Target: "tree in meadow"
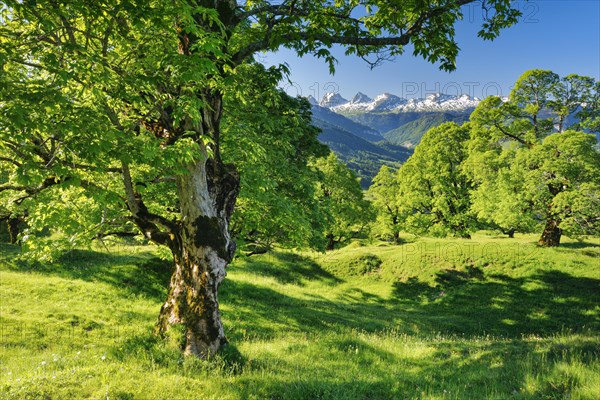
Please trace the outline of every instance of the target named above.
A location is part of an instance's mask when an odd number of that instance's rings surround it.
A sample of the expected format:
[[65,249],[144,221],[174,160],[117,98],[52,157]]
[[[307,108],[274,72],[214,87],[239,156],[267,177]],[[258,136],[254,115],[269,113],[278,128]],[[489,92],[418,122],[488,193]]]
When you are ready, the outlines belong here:
[[355,233],[360,233],[371,221],[374,216],[370,203],[364,197],[357,175],[339,160],[333,152],[328,157],[315,160],[314,164],[321,176],[317,184],[317,195],[321,202],[322,209],[327,211],[324,215],[327,219],[324,229],[324,235],[327,240],[326,250],[333,250],[336,245],[352,238]]
[[524,190],[525,180],[524,172],[515,162],[517,149],[511,148],[502,151],[498,148],[489,150],[479,153],[479,157],[475,157],[472,152],[464,164],[465,170],[468,176],[476,177],[477,183],[471,192],[471,209],[474,215],[483,227],[499,230],[512,239],[517,231],[523,233],[532,231],[537,223],[537,216],[531,207]]
[[552,100],[548,102],[548,108],[553,111],[557,118],[556,125],[558,132],[563,132],[566,126],[568,116],[577,116],[589,125],[593,112],[598,113],[598,85],[600,82],[595,82],[594,78],[575,74],[570,74],[560,79],[550,90],[552,96]]
[[[147,239],[170,250],[175,266],[166,300],[161,309],[157,325],[159,335],[178,323],[185,327],[185,352],[203,357],[212,356],[226,341],[218,304],[218,288],[236,248],[230,234],[230,221],[240,189],[240,173],[223,152],[224,118],[248,119],[243,101],[229,107],[226,92],[233,92],[247,77],[243,70],[257,52],[289,48],[301,55],[311,54],[324,59],[334,71],[335,60],[329,51],[334,44],[343,45],[347,53],[368,59],[373,63],[402,54],[410,43],[413,53],[447,70],[454,69],[459,48],[455,38],[454,23],[462,17],[462,7],[476,0],[398,1],[284,1],[183,0],[163,1],[111,0],[100,2],[85,0],[5,0],[0,10],[0,161],[3,172],[0,187],[2,205],[14,216],[27,210],[26,248],[44,255],[46,246],[58,246],[58,239],[36,247],[34,237],[45,225],[72,246],[112,226],[134,226]],[[487,0],[480,4],[488,11],[479,36],[492,40],[502,29],[515,23],[520,13],[506,0]]]
[[375,226],[375,230],[381,237],[391,239],[395,244],[400,242],[400,236],[402,217],[401,210],[397,200],[397,196],[400,189],[396,171],[384,164],[374,178],[372,184],[368,190],[368,196],[373,205],[376,212],[377,218]]
[[410,158],[401,167],[398,172],[399,190],[396,201],[402,211],[404,226],[409,232],[439,236],[452,235],[467,238],[475,227],[470,211],[470,199],[471,181],[462,169],[462,164],[467,156],[467,144],[470,133],[468,124],[460,126],[453,122],[447,122],[430,130],[426,133]]

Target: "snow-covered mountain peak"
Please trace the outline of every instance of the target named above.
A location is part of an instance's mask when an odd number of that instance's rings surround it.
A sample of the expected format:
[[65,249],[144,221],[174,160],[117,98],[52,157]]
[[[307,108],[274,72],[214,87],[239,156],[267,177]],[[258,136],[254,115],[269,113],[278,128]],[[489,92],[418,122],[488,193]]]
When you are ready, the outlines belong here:
[[339,93],[329,92],[331,93],[326,93],[323,97],[320,103],[320,106],[328,108],[332,108],[338,106],[348,103],[348,100],[344,99]]
[[397,111],[460,111],[474,108],[479,104],[479,99],[472,98],[466,94],[462,94],[458,96],[451,95],[440,93],[434,93],[429,95],[424,99],[418,99],[408,102],[403,109]]
[[373,99],[372,99],[365,94],[361,92],[358,92],[350,101],[351,104],[356,104],[369,103],[373,101]]
[[450,100],[458,99],[456,98],[458,97],[454,96],[441,93],[435,93],[428,95],[425,100],[425,101],[438,103]]
[[375,97],[374,103],[371,111],[390,111],[398,107],[407,102],[407,100],[399,97],[395,95],[388,93],[384,93]]
[[307,99],[309,103],[313,106],[319,105],[318,101],[311,95],[310,95],[305,99]]
[[359,92],[358,94],[353,97],[352,101],[340,104],[331,108],[334,112],[385,112],[390,111],[407,102],[406,100],[389,93],[384,93],[377,96],[373,99],[371,99],[367,96]]

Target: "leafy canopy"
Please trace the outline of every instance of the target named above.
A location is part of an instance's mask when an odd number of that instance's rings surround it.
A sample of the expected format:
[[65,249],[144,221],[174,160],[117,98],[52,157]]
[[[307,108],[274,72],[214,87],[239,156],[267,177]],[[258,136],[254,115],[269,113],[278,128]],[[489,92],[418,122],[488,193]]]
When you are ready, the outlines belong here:
[[429,234],[437,236],[453,235],[467,237],[474,226],[469,210],[471,182],[463,171],[462,164],[467,156],[467,143],[470,133],[468,124],[460,126],[453,122],[448,122],[428,131],[409,159],[398,171],[399,191],[397,202],[401,208],[406,231],[420,234]]
[[370,203],[365,199],[356,174],[338,160],[334,153],[330,153],[328,157],[315,160],[314,165],[322,175],[317,185],[317,194],[322,208],[328,211],[323,234],[328,240],[327,248],[331,250],[335,244],[351,238],[355,232],[359,232],[365,228],[374,216]]
[[399,242],[399,234],[402,228],[401,223],[402,219],[401,208],[398,202],[397,195],[400,189],[398,177],[397,173],[386,165],[383,165],[373,180],[373,184],[369,187],[368,194],[368,198],[372,203],[377,215],[374,227],[374,233],[378,236],[384,239],[390,239],[395,242]]

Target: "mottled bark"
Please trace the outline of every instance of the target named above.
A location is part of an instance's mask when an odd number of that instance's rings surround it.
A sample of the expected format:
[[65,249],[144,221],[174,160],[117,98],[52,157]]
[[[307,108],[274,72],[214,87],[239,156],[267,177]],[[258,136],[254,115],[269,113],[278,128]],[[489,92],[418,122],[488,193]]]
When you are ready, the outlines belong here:
[[560,222],[554,219],[548,219],[545,227],[541,237],[538,242],[539,245],[549,247],[555,247],[560,245],[560,241],[562,233],[562,229],[558,226]]
[[178,178],[178,188],[182,218],[181,229],[171,246],[174,255],[175,269],[171,279],[167,300],[162,307],[157,325],[158,333],[163,334],[173,325],[184,324],[186,337],[185,353],[207,358],[215,354],[226,341],[220,315],[218,299],[218,288],[225,276],[227,264],[231,261],[235,251],[235,244],[231,239],[229,233],[229,222],[239,190],[239,177],[237,171],[231,166],[221,164],[209,159],[208,161],[201,161],[189,167],[189,173]]

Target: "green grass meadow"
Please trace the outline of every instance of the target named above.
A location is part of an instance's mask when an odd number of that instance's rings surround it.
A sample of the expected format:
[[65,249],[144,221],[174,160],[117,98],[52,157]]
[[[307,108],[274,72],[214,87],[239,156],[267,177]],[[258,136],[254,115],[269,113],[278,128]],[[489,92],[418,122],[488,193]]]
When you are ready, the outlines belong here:
[[534,235],[509,239],[480,233],[471,240],[414,238],[401,245],[361,241],[327,254],[280,251],[251,257],[237,256],[220,291],[221,312],[230,343],[217,358],[206,361],[180,355],[181,332],[173,331],[165,341],[152,336],[154,322],[166,294],[171,264],[156,257],[154,247],[115,245],[109,248],[70,251],[53,264],[18,262],[18,247],[0,244],[0,399],[440,399],[600,399],[600,240],[566,241],[560,248],[537,248]]

